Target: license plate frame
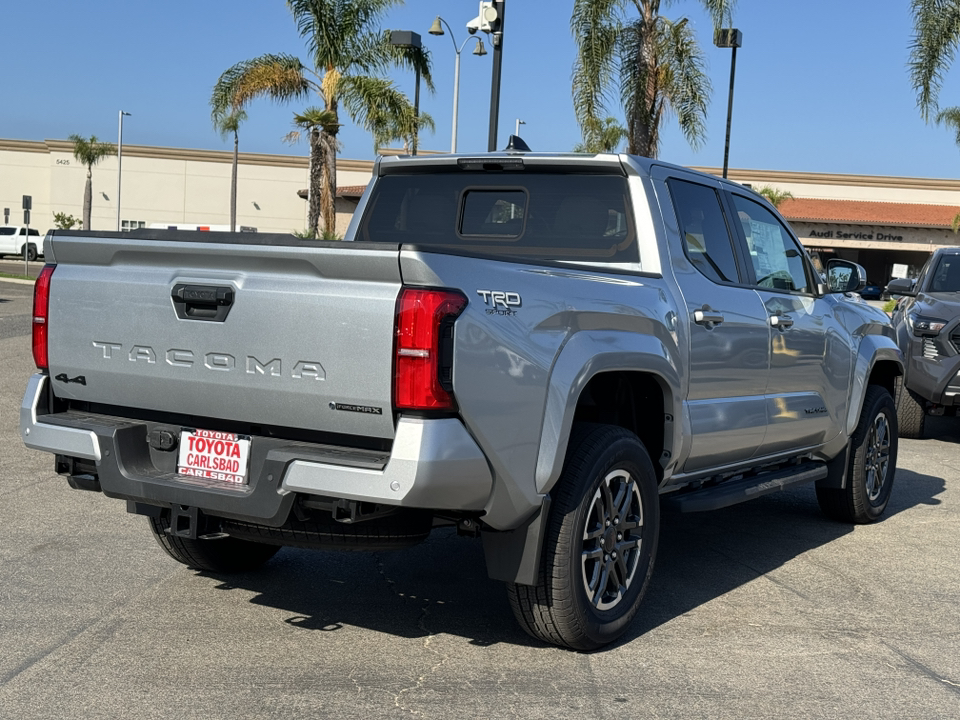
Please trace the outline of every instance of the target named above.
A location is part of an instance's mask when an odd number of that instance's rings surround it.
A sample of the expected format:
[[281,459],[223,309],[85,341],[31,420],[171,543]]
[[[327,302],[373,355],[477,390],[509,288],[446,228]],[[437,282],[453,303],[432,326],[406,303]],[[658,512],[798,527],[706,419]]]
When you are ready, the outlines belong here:
[[198,428],[181,428],[177,467],[177,474],[191,477],[217,481],[229,486],[243,486],[249,483],[250,448],[252,440],[250,436]]

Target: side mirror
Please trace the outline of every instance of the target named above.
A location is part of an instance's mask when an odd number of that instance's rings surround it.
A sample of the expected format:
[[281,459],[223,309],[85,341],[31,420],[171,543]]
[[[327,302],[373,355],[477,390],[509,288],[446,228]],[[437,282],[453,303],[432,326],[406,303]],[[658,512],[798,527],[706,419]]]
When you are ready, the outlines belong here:
[[914,288],[915,280],[908,278],[898,278],[890,281],[886,288],[886,292],[892,295],[898,295],[903,296],[916,297],[917,293]]
[[829,292],[834,293],[857,292],[863,289],[867,283],[867,277],[865,269],[856,263],[839,259],[832,259],[827,262],[826,273]]

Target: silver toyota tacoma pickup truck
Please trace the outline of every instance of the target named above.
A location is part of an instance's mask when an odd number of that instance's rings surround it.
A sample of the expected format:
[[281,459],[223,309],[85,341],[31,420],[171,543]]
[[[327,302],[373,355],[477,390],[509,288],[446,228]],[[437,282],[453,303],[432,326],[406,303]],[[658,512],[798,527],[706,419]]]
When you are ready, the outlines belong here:
[[746,187],[657,161],[624,155],[501,154],[380,159],[343,242],[306,241],[289,236],[142,230],[127,234],[54,231],[44,240],[47,263],[36,285],[33,345],[37,367],[21,406],[21,433],[26,446],[56,454],[56,469],[73,486],[127,501],[127,511],[143,515],[160,546],[179,563],[215,572],[250,571],[268,561],[280,547],[380,550],[418,543],[440,524],[482,538],[489,577],[505,581],[516,619],[534,637],[573,649],[596,649],[623,634],[636,612],[654,569],[662,502],[687,512],[716,509],[800,483],[812,483],[825,515],[849,523],[877,520],[889,502],[899,438],[892,394],[903,363],[886,316],[850,294],[866,281],[861,267],[837,260],[820,275],[791,230],[771,205]]

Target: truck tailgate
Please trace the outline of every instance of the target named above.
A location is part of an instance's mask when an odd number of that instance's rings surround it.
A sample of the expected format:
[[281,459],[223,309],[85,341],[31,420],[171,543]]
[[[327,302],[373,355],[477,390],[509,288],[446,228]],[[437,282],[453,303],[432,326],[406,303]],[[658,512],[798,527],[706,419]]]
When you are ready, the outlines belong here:
[[166,239],[57,235],[51,240],[57,267],[52,278],[49,323],[50,372],[56,396],[116,406],[262,424],[392,439],[395,425],[391,411],[395,305],[401,282],[396,246],[279,242],[273,245],[198,239],[185,232]]

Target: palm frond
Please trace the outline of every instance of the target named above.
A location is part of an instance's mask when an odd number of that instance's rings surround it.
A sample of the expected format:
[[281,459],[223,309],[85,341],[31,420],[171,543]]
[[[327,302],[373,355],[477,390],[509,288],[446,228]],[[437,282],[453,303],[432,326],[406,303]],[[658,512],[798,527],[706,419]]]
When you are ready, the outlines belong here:
[[710,15],[713,23],[714,30],[726,27],[731,27],[733,23],[733,11],[736,4],[736,0],[701,0],[701,3]]
[[246,112],[242,110],[238,110],[230,112],[221,112],[213,114],[213,123],[215,128],[223,139],[227,139],[230,135],[234,135],[238,133],[239,127],[247,118]]
[[782,203],[786,200],[794,197],[790,191],[777,189],[771,186],[765,185],[755,188],[755,191],[766,199],[775,207],[779,208]]
[[113,143],[99,141],[95,135],[85,138],[74,133],[67,138],[73,143],[73,154],[75,159],[89,169],[98,164],[103,158],[117,153],[117,148]]
[[386,60],[388,65],[397,67],[415,72],[419,69],[421,79],[430,93],[436,92],[432,79],[432,58],[429,50],[424,47],[419,48],[390,45],[389,31],[385,31],[382,40],[381,47],[386,49]]
[[312,82],[307,76],[308,71],[297,57],[284,54],[268,54],[255,58],[237,63],[222,74],[215,85],[210,102],[213,116],[225,114],[232,110],[243,110],[253,100],[259,97],[267,97],[277,102],[286,102],[290,100],[305,97],[311,89],[317,89],[316,83]]
[[658,83],[665,112],[675,112],[681,129],[690,146],[697,150],[706,139],[706,127],[705,123],[708,100],[713,87],[705,70],[705,57],[686,19],[675,22],[660,17],[657,36],[658,54],[661,60]]
[[371,48],[380,44],[380,21],[390,7],[400,4],[402,0],[288,0],[287,4],[292,13],[300,34],[305,40],[316,69],[324,71],[335,67],[346,73],[355,65],[364,72],[382,68],[371,54]]
[[936,111],[944,73],[953,62],[960,39],[960,3],[956,0],[912,0],[911,9],[914,19],[914,35],[910,47],[910,59],[908,66],[914,90],[917,94],[917,103],[923,118],[928,121],[932,113]]
[[342,94],[341,98],[345,109],[356,122],[373,134],[375,149],[394,139],[411,140],[415,132],[419,136],[420,131],[425,128],[433,131],[435,126],[431,117],[425,113],[415,116],[413,105],[405,94],[398,90],[390,80],[365,76],[345,76],[341,81]]
[[575,0],[571,22],[571,31],[577,44],[577,57],[574,64],[572,79],[572,91],[575,113],[586,143],[597,141],[591,134],[607,110],[608,94],[615,72],[617,44],[622,27],[622,17],[625,0]]
[[294,125],[303,129],[319,128],[328,133],[335,134],[339,130],[340,124],[338,118],[337,113],[331,110],[315,107],[310,107],[300,113],[294,113]]
[[950,107],[942,110],[936,115],[935,122],[938,124],[942,124],[955,133],[955,141],[960,147],[960,107]]

